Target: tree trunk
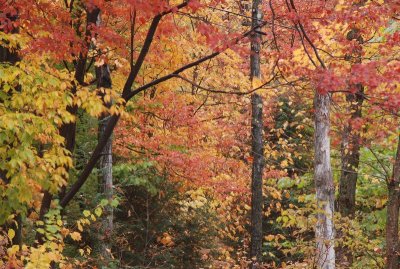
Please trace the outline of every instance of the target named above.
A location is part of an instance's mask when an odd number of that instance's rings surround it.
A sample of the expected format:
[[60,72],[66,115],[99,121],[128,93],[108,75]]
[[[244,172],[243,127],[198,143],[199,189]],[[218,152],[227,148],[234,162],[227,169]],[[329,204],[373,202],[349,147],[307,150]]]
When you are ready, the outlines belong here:
[[[100,182],[100,187],[103,194],[104,199],[106,199],[111,203],[113,196],[113,188],[112,165],[112,137],[110,137],[103,149],[102,155],[99,160]],[[104,207],[102,226],[101,233],[104,236],[103,240],[101,252],[104,258],[111,258],[110,252],[111,250],[110,241],[113,230],[113,207],[109,204]],[[108,123],[109,117],[102,117],[99,121],[99,137],[101,138],[103,134]]]
[[262,13],[260,7],[263,0],[253,0],[252,7],[252,28],[254,30],[250,36],[251,42],[250,66],[251,70],[250,69],[251,75],[251,81],[255,78],[259,79],[261,78],[260,63],[260,59],[261,37],[261,29],[259,26],[262,22]]
[[[355,210],[355,200],[356,184],[358,176],[358,172],[360,153],[360,131],[352,129],[351,123],[347,123],[343,132],[341,150],[342,165],[339,186],[338,209],[342,216],[354,216]],[[363,94],[363,86],[359,84],[360,85],[356,85],[358,91],[354,94],[347,94],[346,99],[349,104],[349,111],[351,111],[351,120],[355,120],[362,117],[362,104],[364,99]]]
[[[252,260],[250,268],[259,268],[262,260],[262,212],[263,208],[262,185],[262,180],[264,164],[263,130],[262,107],[262,98],[258,94],[254,94],[251,96],[252,112],[252,153],[253,159],[251,192],[252,190],[251,209],[251,235],[250,256]],[[261,0],[253,0],[252,9],[252,28],[256,30],[251,34],[250,76],[252,83],[255,79],[261,79],[260,64],[260,45],[261,37],[259,33],[260,29],[258,26],[261,22],[262,16],[260,8]]]
[[[110,204],[114,196],[113,195],[112,158],[112,136],[110,136],[107,141],[105,146],[102,151],[99,161],[99,187],[100,185],[99,191],[103,194],[103,198],[108,200]],[[101,240],[101,254],[104,259],[104,264],[108,267],[108,262],[112,259],[111,250],[111,237],[113,229],[113,207],[109,204],[104,207],[103,218],[100,232]],[[96,68],[97,87],[103,89],[111,88],[112,85],[110,72],[108,64],[105,64]],[[106,114],[99,117],[98,136],[99,143],[105,132],[106,127],[110,118],[110,115]],[[105,107],[111,107],[111,102],[104,101]],[[105,92],[100,95],[104,98]]]
[[316,92],[314,101],[315,117],[315,158],[314,162],[315,168],[315,182],[317,206],[318,214],[317,212],[316,239],[317,246],[316,253],[317,269],[335,269],[334,230],[334,224],[333,220],[334,210],[334,194],[335,190],[331,168],[330,155],[330,140],[329,136],[330,122],[330,98],[329,94],[322,95]]
[[[341,173],[339,183],[339,192],[337,204],[337,208],[342,217],[348,217],[353,218],[355,213],[356,201],[356,187],[358,176],[361,142],[360,130],[354,130],[352,127],[351,122],[347,122],[342,133],[341,154]],[[362,117],[362,106],[364,98],[363,93],[363,86],[359,84],[354,87],[357,87],[357,92],[354,94],[347,94],[346,99],[349,105],[348,110],[351,114],[350,120],[354,120]],[[353,262],[353,256],[346,246],[340,244],[337,249],[337,254],[336,256],[337,262],[343,266],[350,266]],[[338,238],[343,236],[342,231],[338,230],[337,236]]]
[[262,179],[264,164],[263,132],[262,109],[262,98],[257,94],[252,94],[252,154],[253,158],[252,175],[252,184],[251,192],[252,190],[251,209],[251,243],[250,254],[253,261],[251,267],[252,268],[259,268],[258,265],[261,261],[262,255],[262,212],[263,208],[262,185]]
[[[347,122],[343,131],[341,147],[341,160],[342,166],[339,187],[338,209],[342,216],[353,216],[355,212],[355,198],[356,184],[358,176],[358,171],[360,152],[360,131],[352,128],[351,122]],[[350,115],[350,120],[355,120],[362,117],[362,106],[364,99],[364,88],[362,84],[358,84],[354,85],[348,85],[355,88],[355,93],[350,93],[346,94],[346,100],[349,104],[348,108],[348,112]],[[346,37],[348,41],[355,40],[361,45],[364,42],[360,32],[357,28],[353,28],[348,32]],[[346,56],[347,60],[357,64],[361,63],[362,49],[361,47],[352,49],[352,55]]]
[[[347,109],[347,113],[350,114],[350,121],[346,123],[342,133],[341,154],[341,173],[339,183],[339,192],[337,204],[337,208],[342,217],[348,217],[353,218],[355,213],[356,199],[356,187],[358,176],[358,171],[360,155],[361,141],[361,130],[353,129],[351,122],[349,122],[362,118],[362,107],[364,99],[364,88],[362,84],[358,84],[354,85],[348,85],[355,88],[355,93],[350,93],[346,94],[346,100],[348,104]],[[338,245],[336,258],[339,263],[344,266],[350,266],[353,261],[352,253],[344,245]],[[349,62],[357,63],[361,63],[362,47],[355,47],[351,55],[345,56]],[[355,39],[360,45],[363,43],[363,39],[358,28],[353,28],[348,33],[346,38],[350,41]],[[342,238],[342,231],[339,230],[337,236]]]
[[[51,193],[47,191],[45,191],[42,199],[41,206],[39,214],[39,218],[41,221],[45,221],[45,216],[48,212],[50,208],[52,199],[53,197]],[[44,234],[37,232],[36,235],[36,239],[39,245],[43,244],[45,240],[44,239]],[[37,227],[40,228],[44,228],[44,224],[42,227]]]
[[388,200],[387,209],[386,232],[386,269],[399,269],[399,236],[398,223],[399,219],[400,197],[400,137],[399,135],[399,139],[393,172],[392,178],[388,181]]

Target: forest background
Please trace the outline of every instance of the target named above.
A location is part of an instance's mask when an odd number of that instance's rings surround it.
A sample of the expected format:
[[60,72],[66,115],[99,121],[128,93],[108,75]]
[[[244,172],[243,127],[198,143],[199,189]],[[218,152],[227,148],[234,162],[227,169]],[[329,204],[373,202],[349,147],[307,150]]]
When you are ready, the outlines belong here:
[[399,30],[400,3],[395,0],[262,0],[0,0],[0,268],[389,268],[399,268],[400,149],[399,134],[400,99]]

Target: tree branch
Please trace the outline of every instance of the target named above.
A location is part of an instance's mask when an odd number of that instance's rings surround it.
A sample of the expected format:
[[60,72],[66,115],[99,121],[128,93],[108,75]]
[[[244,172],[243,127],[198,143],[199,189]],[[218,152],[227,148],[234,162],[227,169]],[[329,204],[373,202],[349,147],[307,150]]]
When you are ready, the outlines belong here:
[[176,10],[178,10],[184,7],[188,4],[190,0],[178,5],[170,9],[156,15],[153,19],[150,26],[148,31],[142,48],[135,64],[131,69],[130,73],[126,82],[124,86],[122,95],[123,97],[129,95],[131,91],[131,88],[141,68],[148,53],[158,26],[163,16],[171,13]]
[[[247,95],[252,93],[260,89],[261,89],[272,82],[276,77],[276,75],[274,75],[271,79],[264,83],[260,86],[253,89],[245,92],[235,91],[231,91],[215,90],[208,88],[202,86],[180,75],[176,75],[176,77],[189,83],[193,85],[198,88],[208,92],[217,93],[227,94],[238,95]],[[275,88],[277,87],[273,87],[271,88]]]
[[[177,8],[171,9],[159,14],[154,18],[152,22],[145,40],[145,42],[137,61],[130,73],[123,90],[122,96],[127,103],[133,96],[134,96],[151,87],[175,77],[184,71],[200,64],[219,55],[229,47],[227,46],[219,49],[215,52],[211,54],[186,65],[165,76],[162,77],[140,87],[133,91],[131,89],[134,81],[141,67],[148,52],[157,27],[162,17],[167,14],[172,13]],[[60,205],[65,208],[86,181],[91,173],[97,162],[103,149],[107,142],[120,118],[120,115],[112,115],[107,125],[103,134],[95,148],[89,160],[76,182],[72,185],[70,189],[61,200]],[[264,21],[263,23],[254,27],[239,37],[234,39],[230,44],[234,45],[244,38],[248,36],[256,29],[266,24]],[[186,6],[188,1],[177,6],[178,9]]]

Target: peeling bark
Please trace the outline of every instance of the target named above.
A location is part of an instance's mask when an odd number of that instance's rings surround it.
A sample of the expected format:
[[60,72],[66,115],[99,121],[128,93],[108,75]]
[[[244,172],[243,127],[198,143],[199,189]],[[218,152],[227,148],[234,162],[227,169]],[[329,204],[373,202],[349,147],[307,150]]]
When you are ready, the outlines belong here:
[[316,92],[314,103],[315,115],[315,158],[314,162],[315,168],[315,182],[317,206],[317,223],[315,232],[317,247],[316,253],[318,269],[335,269],[335,260],[334,239],[335,235],[333,218],[334,212],[334,194],[335,190],[331,166],[330,155],[330,141],[329,137],[330,121],[330,96],[327,94],[323,95]]

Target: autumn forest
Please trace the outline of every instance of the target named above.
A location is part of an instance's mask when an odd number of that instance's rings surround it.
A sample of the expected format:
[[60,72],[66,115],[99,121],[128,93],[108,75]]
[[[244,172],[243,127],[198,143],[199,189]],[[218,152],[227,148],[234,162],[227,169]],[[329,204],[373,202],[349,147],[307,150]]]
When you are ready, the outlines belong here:
[[0,0],[0,269],[136,268],[295,269],[400,269],[399,211],[400,207],[400,2],[396,0]]

